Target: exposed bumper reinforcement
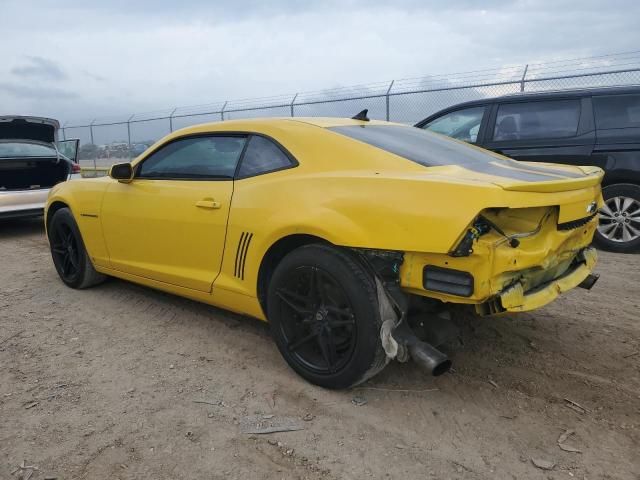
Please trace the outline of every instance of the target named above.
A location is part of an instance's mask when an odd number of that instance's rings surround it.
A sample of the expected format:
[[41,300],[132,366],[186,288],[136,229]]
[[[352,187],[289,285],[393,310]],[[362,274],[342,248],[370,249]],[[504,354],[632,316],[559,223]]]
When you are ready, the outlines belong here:
[[578,286],[590,276],[597,260],[597,254],[594,248],[589,247],[580,252],[584,260],[560,277],[531,291],[525,293],[522,284],[519,282],[509,287],[499,294],[501,306],[505,311],[512,312],[520,312],[534,310],[539,308],[553,301],[561,294]]

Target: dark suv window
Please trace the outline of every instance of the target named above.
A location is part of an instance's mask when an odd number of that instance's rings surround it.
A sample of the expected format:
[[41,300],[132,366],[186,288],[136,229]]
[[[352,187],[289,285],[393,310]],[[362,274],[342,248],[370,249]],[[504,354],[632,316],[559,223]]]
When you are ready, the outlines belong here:
[[597,130],[636,127],[640,127],[640,95],[633,95],[598,96],[593,97],[596,125]]
[[563,138],[575,136],[577,131],[580,115],[580,99],[570,100],[544,101],[537,102],[504,104],[499,106],[494,130],[493,141],[499,141],[539,139]]
[[478,134],[485,110],[485,106],[481,106],[458,110],[446,114],[432,121],[428,124],[422,127],[427,130],[446,135],[453,138],[473,143],[476,142]]
[[285,168],[291,166],[292,162],[282,150],[273,142],[266,138],[259,136],[252,136],[250,139],[243,157],[238,176],[241,178],[252,176]]
[[206,179],[233,178],[238,161],[246,141],[245,137],[214,136],[194,137],[177,140],[166,145],[143,161],[136,174],[136,178],[159,179]]

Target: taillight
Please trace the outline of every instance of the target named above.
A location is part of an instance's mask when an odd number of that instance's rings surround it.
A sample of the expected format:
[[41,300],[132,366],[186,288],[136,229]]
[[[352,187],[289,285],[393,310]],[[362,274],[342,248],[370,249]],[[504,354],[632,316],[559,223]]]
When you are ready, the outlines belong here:
[[81,168],[79,164],[75,163],[72,164],[71,173],[73,174],[77,174],[81,173]]

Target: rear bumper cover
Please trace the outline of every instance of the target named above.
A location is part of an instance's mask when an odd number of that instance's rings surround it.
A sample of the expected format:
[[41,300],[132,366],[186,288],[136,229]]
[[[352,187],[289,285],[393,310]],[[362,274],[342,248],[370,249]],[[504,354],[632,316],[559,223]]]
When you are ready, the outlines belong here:
[[581,261],[577,262],[569,269],[556,279],[541,285],[529,291],[525,292],[521,282],[517,282],[499,293],[500,304],[504,312],[519,312],[535,310],[555,300],[559,295],[580,285],[589,275],[595,266],[597,259],[597,255],[596,250],[592,247],[588,247],[580,252]]
[[4,191],[0,192],[0,218],[12,218],[24,216],[42,215],[49,191],[49,188],[44,189],[17,191]]
[[[0,218],[10,218],[23,217],[42,215],[44,212],[44,208],[51,188],[40,188],[42,189],[0,191]],[[78,179],[82,178],[80,174],[69,174],[66,180]]]

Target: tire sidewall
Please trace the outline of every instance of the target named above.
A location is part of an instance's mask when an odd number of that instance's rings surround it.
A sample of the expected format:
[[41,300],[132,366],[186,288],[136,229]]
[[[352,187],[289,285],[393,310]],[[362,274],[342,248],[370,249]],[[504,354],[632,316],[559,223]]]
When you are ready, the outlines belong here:
[[[640,251],[640,238],[630,242],[616,242],[608,239],[597,230],[594,236],[594,243],[599,247],[604,250],[620,253],[632,253]],[[623,196],[633,198],[640,202],[640,186],[633,184],[614,184],[602,188],[602,194],[605,201],[614,197]]]
[[78,226],[71,212],[68,208],[61,208],[54,213],[48,228],[48,236],[50,247],[52,242],[51,233],[55,228],[55,226],[61,223],[68,226],[73,234],[79,251],[78,260],[78,267],[76,273],[69,278],[65,278],[60,266],[56,262],[52,250],[51,253],[53,262],[57,272],[62,281],[67,285],[73,288],[79,288],[82,284],[85,276],[87,257],[86,252]]
[[[312,245],[299,248],[286,256],[277,267],[269,283],[267,312],[271,330],[278,348],[287,362],[299,375],[313,383],[324,387],[337,389],[346,388],[360,382],[375,362],[378,350],[381,346],[379,332],[381,323],[374,281],[362,266],[349,257],[345,258],[347,254],[322,245]],[[332,374],[319,374],[303,367],[288,350],[281,328],[279,309],[284,308],[275,295],[276,290],[281,286],[289,273],[295,268],[303,265],[317,267],[330,274],[343,289],[351,304],[356,322],[356,344],[351,359],[339,371]]]

